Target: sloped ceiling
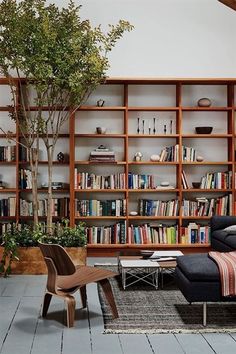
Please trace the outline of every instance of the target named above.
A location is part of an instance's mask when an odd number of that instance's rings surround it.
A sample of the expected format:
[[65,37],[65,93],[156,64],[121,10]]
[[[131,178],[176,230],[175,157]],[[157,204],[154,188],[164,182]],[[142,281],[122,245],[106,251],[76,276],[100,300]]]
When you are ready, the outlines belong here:
[[236,0],[217,0],[229,7],[233,9],[234,10],[236,10]]

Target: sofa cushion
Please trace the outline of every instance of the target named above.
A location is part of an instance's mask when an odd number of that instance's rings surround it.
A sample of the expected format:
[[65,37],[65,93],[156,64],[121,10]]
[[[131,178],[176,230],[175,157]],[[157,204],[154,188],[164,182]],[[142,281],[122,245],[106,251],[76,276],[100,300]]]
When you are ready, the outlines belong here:
[[235,234],[230,234],[226,232],[223,230],[217,230],[212,233],[212,239],[216,239],[225,244],[229,247],[233,249],[236,249],[236,231]]
[[189,255],[185,255],[180,257],[177,257],[177,265],[188,279],[192,281],[220,281],[219,270],[218,272],[218,267],[214,261],[208,257],[208,254],[193,254]]
[[231,225],[227,227],[222,230],[222,231],[227,233],[228,234],[236,234],[236,225]]

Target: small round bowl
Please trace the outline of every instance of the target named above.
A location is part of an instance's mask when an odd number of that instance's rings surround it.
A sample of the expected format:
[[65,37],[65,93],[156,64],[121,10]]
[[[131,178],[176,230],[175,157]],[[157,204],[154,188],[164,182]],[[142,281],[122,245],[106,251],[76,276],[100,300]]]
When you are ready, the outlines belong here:
[[201,127],[195,127],[195,130],[197,134],[210,134],[212,132],[213,128],[214,127],[207,126],[203,126]]
[[192,182],[192,187],[196,189],[199,189],[201,185],[201,182]]

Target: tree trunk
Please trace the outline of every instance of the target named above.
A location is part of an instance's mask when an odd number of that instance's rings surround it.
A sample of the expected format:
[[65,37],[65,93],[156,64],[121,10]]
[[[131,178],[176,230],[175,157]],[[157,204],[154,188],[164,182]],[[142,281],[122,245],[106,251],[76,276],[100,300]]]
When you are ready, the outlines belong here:
[[47,148],[48,164],[48,194],[47,213],[47,230],[48,234],[52,234],[53,230],[52,225],[52,213],[53,205],[52,186],[52,177],[53,163],[53,159],[54,149],[52,146]]
[[31,148],[30,150],[29,148],[29,154],[31,170],[32,184],[32,190],[33,214],[34,226],[33,224],[34,229],[35,229],[39,222],[38,217],[39,204],[38,201],[38,193],[37,188],[38,188],[37,184],[38,166],[38,149]]

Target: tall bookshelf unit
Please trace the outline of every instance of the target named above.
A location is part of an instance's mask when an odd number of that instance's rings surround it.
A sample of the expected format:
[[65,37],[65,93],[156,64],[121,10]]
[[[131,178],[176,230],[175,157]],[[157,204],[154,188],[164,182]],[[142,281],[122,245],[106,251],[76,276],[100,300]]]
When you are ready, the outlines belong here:
[[[215,198],[232,195],[230,199],[231,214],[235,214],[235,145],[236,79],[148,79],[110,78],[90,96],[87,103],[71,116],[68,127],[68,132],[63,133],[60,138],[68,139],[69,163],[65,164],[68,174],[69,190],[59,191],[70,197],[70,224],[74,225],[79,221],[85,221],[88,226],[108,226],[126,222],[127,231],[130,225],[138,226],[151,223],[154,227],[159,223],[178,226],[177,242],[169,244],[150,243],[144,244],[127,242],[129,232],[124,236],[125,244],[115,243],[110,244],[96,243],[88,243],[88,254],[94,256],[110,256],[123,249],[154,249],[158,248],[181,249],[185,252],[193,252],[208,251],[210,243],[181,243],[181,228],[191,222],[195,222],[205,226],[209,221],[210,216],[185,216],[182,204],[183,200],[193,200],[197,197]],[[126,200],[126,216],[78,216],[75,205],[80,200],[117,200]],[[107,189],[75,188],[75,168],[78,173],[86,173],[98,175],[125,174],[125,188]],[[152,216],[130,215],[131,211],[140,211],[138,205],[140,200],[177,200],[180,207],[176,216]],[[208,172],[213,173],[231,171],[232,175],[230,188],[183,189],[181,175],[183,170],[186,173],[190,186]],[[19,214],[19,203],[21,192],[18,185],[19,169],[21,165],[17,146],[15,162],[0,162],[1,170],[11,164],[16,171],[15,185],[7,189],[0,189],[0,195],[15,195],[17,208],[16,217],[0,217],[0,222],[9,219],[23,220]],[[128,189],[129,173],[144,175],[155,175],[157,185],[164,181],[169,181],[173,188]],[[90,152],[102,144],[115,151],[116,163],[89,162]],[[161,155],[161,150],[168,146],[174,146],[179,145],[176,161],[153,162],[149,157],[154,154]],[[182,150],[183,146],[192,147],[203,157],[203,161],[189,161],[182,158]],[[213,126],[212,134],[195,134],[195,126]],[[201,97],[209,97],[213,104],[209,107],[199,107],[197,103]],[[96,134],[97,126],[103,126],[107,128],[106,134]],[[139,150],[143,155],[141,161],[134,161],[134,155]],[[8,106],[0,105],[0,114],[8,112]],[[96,105],[99,99],[106,101],[102,107]],[[6,79],[0,79],[0,85],[6,85]],[[14,134],[18,139],[19,133],[17,126]],[[0,134],[1,142],[5,136]],[[41,161],[42,166],[47,161]]]

